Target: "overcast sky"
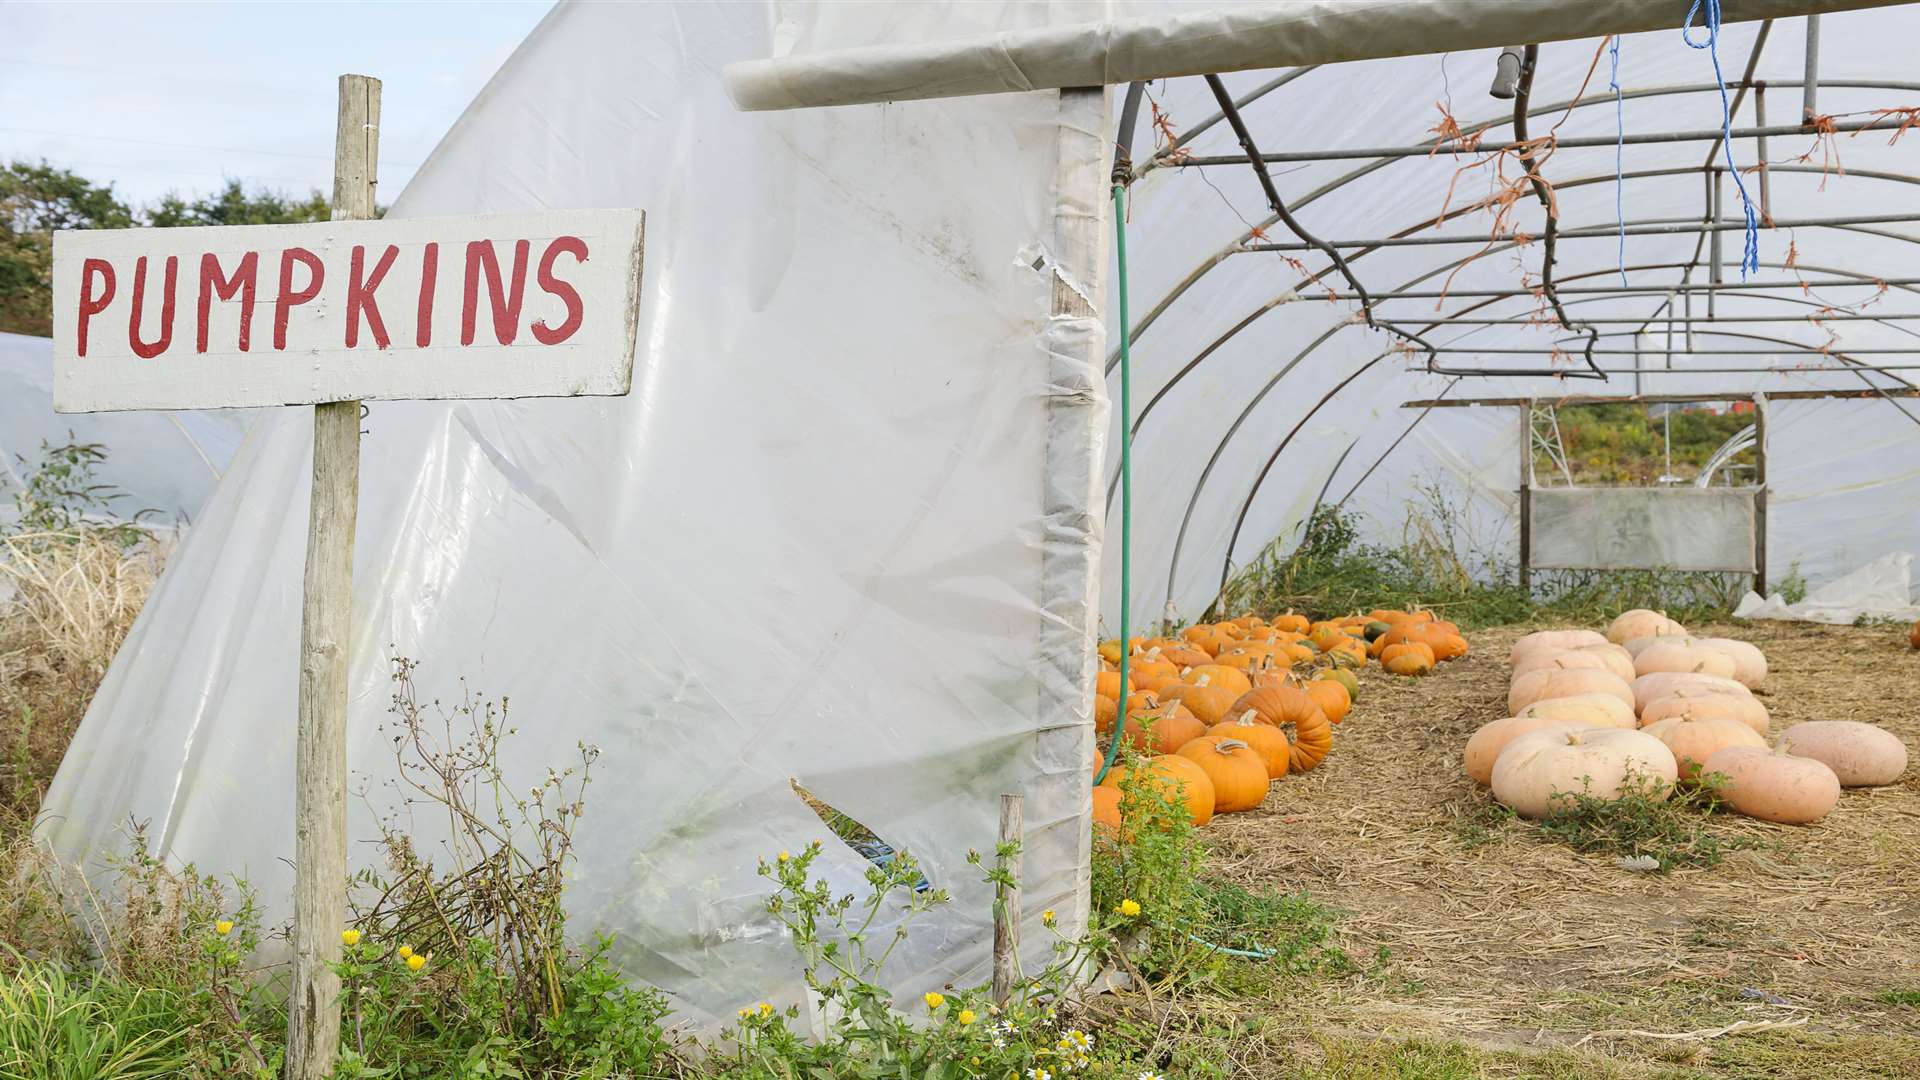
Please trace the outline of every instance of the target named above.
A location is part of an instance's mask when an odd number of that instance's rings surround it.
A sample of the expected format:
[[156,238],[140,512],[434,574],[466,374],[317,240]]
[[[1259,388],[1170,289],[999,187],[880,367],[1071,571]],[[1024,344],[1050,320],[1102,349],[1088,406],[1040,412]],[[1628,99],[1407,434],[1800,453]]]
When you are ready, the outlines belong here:
[[479,3],[95,3],[0,0],[0,161],[44,159],[98,181],[112,181],[123,199],[146,203],[170,191],[201,194],[220,187],[225,176],[298,194],[330,189],[336,77],[344,72],[374,75],[384,81],[380,201],[389,204],[481,87],[552,5],[548,1]]

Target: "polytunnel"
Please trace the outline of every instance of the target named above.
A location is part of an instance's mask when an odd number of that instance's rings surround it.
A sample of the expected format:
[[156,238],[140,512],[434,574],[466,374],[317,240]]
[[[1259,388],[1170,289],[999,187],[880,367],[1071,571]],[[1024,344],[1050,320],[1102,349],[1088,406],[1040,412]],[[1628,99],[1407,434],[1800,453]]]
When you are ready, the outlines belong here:
[[[1861,3],[1755,0],[1712,29],[1677,5],[1295,0],[1278,4],[559,5],[506,63],[392,205],[391,217],[637,205],[649,214],[633,394],[608,400],[374,404],[365,420],[346,755],[358,788],[347,818],[356,870],[379,866],[378,823],[404,815],[423,849],[445,838],[395,790],[391,670],[409,657],[437,696],[510,697],[518,734],[502,772],[517,790],[591,746],[598,756],[567,903],[588,925],[617,934],[612,958],[701,1027],[754,1000],[811,1005],[790,947],[767,916],[755,859],[818,837],[834,892],[860,890],[869,856],[827,832],[836,811],[913,854],[955,902],[930,914],[886,972],[903,993],[983,980],[994,896],[965,856],[993,845],[1000,794],[1026,797],[1020,913],[1033,942],[1050,907],[1067,935],[1086,925],[1095,624],[1119,621],[1116,454],[1125,431],[1133,462],[1131,621],[1201,615],[1228,576],[1330,501],[1391,521],[1418,484],[1458,490],[1516,545],[1526,403],[1578,395],[1760,398],[1774,470],[1736,525],[1765,540],[1764,565],[1835,573],[1903,543],[1916,477],[1901,464],[1920,414],[1908,376],[1920,275],[1910,274],[1916,84],[1904,80],[1920,11]],[[38,836],[64,858],[96,866],[138,821],[154,855],[250,881],[270,922],[287,915],[300,583],[312,422],[286,411],[256,421],[108,673],[48,797]],[[1109,171],[1122,141],[1126,272],[1110,246]],[[1503,63],[1506,35],[1555,39]],[[762,117],[737,107],[847,104]],[[1514,80],[1512,100],[1487,96],[1497,71]],[[1759,248],[1743,265],[1750,204]],[[812,91],[858,83],[846,102]]]

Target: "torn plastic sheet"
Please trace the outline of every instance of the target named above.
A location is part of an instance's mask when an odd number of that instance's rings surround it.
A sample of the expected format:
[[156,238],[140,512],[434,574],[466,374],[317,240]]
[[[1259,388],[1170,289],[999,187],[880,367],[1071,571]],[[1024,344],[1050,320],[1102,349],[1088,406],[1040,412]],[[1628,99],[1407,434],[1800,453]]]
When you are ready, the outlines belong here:
[[1839,625],[1851,624],[1862,619],[1909,622],[1920,620],[1920,604],[1915,604],[1910,571],[1913,555],[1904,551],[1883,556],[1845,576],[1809,591],[1802,601],[1791,604],[1777,592],[1765,598],[1748,591],[1734,611],[1735,618],[1812,622]]

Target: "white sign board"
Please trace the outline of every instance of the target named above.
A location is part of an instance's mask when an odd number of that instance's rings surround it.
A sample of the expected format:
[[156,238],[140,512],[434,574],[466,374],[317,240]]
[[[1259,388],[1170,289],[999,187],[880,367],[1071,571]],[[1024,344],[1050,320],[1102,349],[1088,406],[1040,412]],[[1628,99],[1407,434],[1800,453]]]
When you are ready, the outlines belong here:
[[625,394],[630,386],[639,304],[644,216],[640,210],[594,210],[432,219],[341,221],[295,225],[64,231],[54,237],[55,410],[62,412],[292,405],[363,399],[502,398]]

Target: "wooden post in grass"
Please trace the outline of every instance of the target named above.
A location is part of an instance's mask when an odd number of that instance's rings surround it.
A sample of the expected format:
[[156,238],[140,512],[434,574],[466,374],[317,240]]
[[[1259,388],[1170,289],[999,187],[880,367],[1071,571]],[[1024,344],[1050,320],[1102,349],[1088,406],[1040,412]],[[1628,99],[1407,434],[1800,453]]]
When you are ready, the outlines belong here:
[[[346,847],[347,776],[345,744],[352,601],[352,565],[359,485],[360,401],[347,400],[315,404],[311,505],[304,578],[298,710],[295,824],[294,956],[286,1074],[288,1080],[324,1080],[332,1071],[340,1033],[340,981],[330,965],[338,960],[346,917]],[[361,220],[374,218],[381,86],[376,78],[348,74],[339,78],[333,220]]]
[[1023,804],[1021,794],[1003,794],[1000,798],[999,847],[1002,851],[1009,843],[1015,846],[1011,857],[996,852],[997,868],[1008,873],[1016,884],[1010,886],[1004,882],[996,885],[996,895],[993,909],[994,919],[991,996],[995,1004],[1004,1007],[1009,998],[1016,969],[1020,920],[1018,886],[1022,861],[1018,849],[1023,837]]

